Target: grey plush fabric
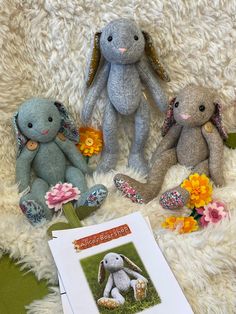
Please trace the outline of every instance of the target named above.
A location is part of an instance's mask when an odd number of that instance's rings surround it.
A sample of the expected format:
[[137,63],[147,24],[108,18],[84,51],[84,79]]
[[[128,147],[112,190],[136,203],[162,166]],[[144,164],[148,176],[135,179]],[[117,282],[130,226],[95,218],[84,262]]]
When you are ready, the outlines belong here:
[[[67,182],[71,183],[79,189],[82,195],[77,204],[78,206],[89,205],[97,207],[105,198],[107,194],[107,189],[102,185],[97,185],[88,190],[84,174],[91,173],[91,171],[82,155],[76,148],[75,143],[78,139],[78,134],[63,105],[57,102],[53,102],[45,99],[30,99],[22,104],[18,112],[14,117],[14,123],[19,149],[18,157],[16,161],[16,181],[19,185],[19,192],[26,191],[20,200],[20,205],[23,211],[28,213],[27,216],[34,225],[44,219],[42,218],[50,219],[52,215],[52,211],[47,207],[45,200],[45,195],[50,187],[60,182]],[[88,199],[95,196],[96,204],[89,203]],[[31,175],[32,169],[36,177],[31,184]],[[75,140],[73,142],[69,138]]]
[[[149,133],[149,110],[148,105],[142,95],[142,85],[146,86],[159,109],[165,111],[167,102],[159,81],[145,56],[146,39],[143,33],[135,23],[131,20],[122,18],[111,22],[103,29],[100,35],[96,34],[96,38],[101,40],[97,45],[92,56],[91,66],[88,71],[88,76],[93,74],[98,68],[98,72],[85,98],[82,113],[82,121],[86,124],[88,124],[97,99],[105,87],[107,99],[104,115],[103,130],[105,147],[103,152],[102,159],[97,171],[104,172],[108,171],[116,166],[118,154],[117,129],[117,115],[134,115],[135,123],[135,134],[128,164],[132,167],[143,173],[147,173],[147,164],[144,158],[143,154],[145,143]],[[104,62],[98,67],[98,58],[100,54],[95,50],[100,48]],[[157,58],[155,54],[155,62],[157,62]]]
[[[152,161],[152,165],[147,179],[147,183],[141,183],[127,176],[120,174],[116,175],[114,179],[116,185],[120,190],[124,192],[124,182],[135,189],[136,193],[140,196],[143,202],[147,203],[157,196],[161,188],[167,170],[177,162],[192,169],[192,173],[204,173],[209,176],[217,186],[223,185],[224,181],[222,165],[223,163],[223,142],[222,137],[225,138],[226,134],[222,125],[220,107],[216,100],[216,95],[210,90],[206,88],[191,85],[184,88],[172,102],[169,108],[163,129],[164,137],[153,156]],[[166,198],[170,199],[171,205],[167,208],[172,209],[177,208],[186,204],[189,198],[188,192],[180,187],[176,187],[161,196],[161,204],[165,209]],[[174,195],[178,201],[174,200]]]
[[[98,282],[101,284],[105,279],[105,271],[108,271],[110,273],[104,290],[103,297],[98,300],[98,305],[109,308],[117,307],[125,303],[125,299],[121,293],[127,292],[130,288],[133,289],[136,301],[140,301],[141,299],[145,298],[146,294],[147,284],[148,280],[143,276],[139,273],[143,271],[128,258],[124,255],[111,252],[105,255],[103,259],[100,263],[98,275]],[[129,266],[129,268],[124,266],[125,261]],[[139,295],[137,292],[137,285],[139,288]],[[131,279],[130,277],[134,278],[136,279]]]

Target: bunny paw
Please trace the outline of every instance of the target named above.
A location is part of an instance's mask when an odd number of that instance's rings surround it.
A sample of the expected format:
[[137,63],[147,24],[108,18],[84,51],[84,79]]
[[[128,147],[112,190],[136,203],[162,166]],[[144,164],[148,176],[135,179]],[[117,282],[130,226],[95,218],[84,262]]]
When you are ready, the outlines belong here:
[[119,307],[121,305],[117,300],[110,298],[103,297],[101,298],[97,301],[97,303],[98,305],[104,307],[108,309],[113,309]]
[[134,296],[136,301],[140,301],[144,299],[146,296],[147,287],[147,283],[143,280],[142,279],[138,279],[135,285],[134,290]]
[[20,207],[22,211],[32,225],[37,225],[45,222],[46,221],[46,217],[43,209],[36,201],[32,200],[26,200],[20,203]]
[[132,179],[127,176],[119,174],[117,174],[114,178],[114,183],[118,190],[122,192],[123,196],[130,199],[132,202],[142,204],[145,202],[139,192],[135,188],[132,183],[134,182],[138,184],[138,182],[133,179]]

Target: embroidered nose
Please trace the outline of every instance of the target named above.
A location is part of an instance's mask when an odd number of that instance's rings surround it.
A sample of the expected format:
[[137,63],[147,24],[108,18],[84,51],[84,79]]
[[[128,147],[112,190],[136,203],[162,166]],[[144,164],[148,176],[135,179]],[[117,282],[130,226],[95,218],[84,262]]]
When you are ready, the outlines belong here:
[[190,118],[192,116],[188,114],[182,114],[180,115],[182,119],[186,120]]
[[46,135],[48,134],[49,130],[43,130],[41,133],[41,134]]
[[122,54],[128,49],[125,48],[120,48],[118,49]]

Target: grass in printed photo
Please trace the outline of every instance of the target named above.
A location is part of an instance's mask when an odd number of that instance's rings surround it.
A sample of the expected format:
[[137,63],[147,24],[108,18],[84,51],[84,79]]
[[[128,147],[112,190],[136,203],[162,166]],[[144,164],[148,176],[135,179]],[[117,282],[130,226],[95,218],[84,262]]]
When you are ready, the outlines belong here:
[[[158,304],[162,302],[153,284],[133,243],[131,242],[111,249],[83,259],[80,262],[89,285],[96,303],[97,303],[97,300],[103,297],[103,293],[110,273],[106,270],[105,279],[102,284],[98,284],[98,278],[99,264],[103,259],[105,255],[111,252],[125,255],[127,257],[141,269],[142,271],[141,275],[148,279],[147,290],[146,298],[141,301],[136,301],[134,297],[134,292],[132,288],[127,291],[129,292],[121,293],[125,299],[125,303],[119,307],[114,309],[109,309],[98,306],[100,314],[113,313],[115,314],[126,313],[128,314],[137,313]],[[124,266],[129,268],[125,261]],[[128,276],[132,279],[134,277]]]

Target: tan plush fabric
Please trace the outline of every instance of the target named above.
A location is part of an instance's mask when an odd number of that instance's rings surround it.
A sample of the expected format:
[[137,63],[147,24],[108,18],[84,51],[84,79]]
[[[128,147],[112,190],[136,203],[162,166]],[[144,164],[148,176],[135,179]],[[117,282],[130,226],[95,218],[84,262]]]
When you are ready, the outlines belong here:
[[[134,17],[141,27],[152,35],[161,60],[165,63],[172,81],[164,85],[169,96],[173,96],[182,87],[191,82],[216,88],[225,104],[229,105],[234,97],[234,85],[236,81],[235,36],[235,21],[236,9],[234,0],[215,2],[206,0],[198,1],[171,1],[158,0],[142,1],[114,0],[110,1],[54,0],[36,1],[2,0],[0,6],[0,46],[1,50],[0,69],[0,189],[0,254],[6,250],[10,251],[14,257],[19,258],[34,271],[39,278],[47,278],[52,285],[56,284],[56,270],[47,246],[45,231],[48,227],[34,228],[29,225],[19,211],[17,190],[14,184],[15,158],[15,143],[10,120],[13,113],[24,99],[34,96],[55,98],[65,103],[78,120],[84,94],[84,86],[85,61],[93,34],[114,18],[123,17]],[[164,215],[170,214],[162,210],[157,199],[146,206],[132,204],[121,196],[113,186],[113,174],[94,176],[89,182],[90,186],[96,182],[105,184],[109,189],[110,194],[105,204],[95,215],[88,219],[86,223],[97,223],[138,210],[150,217],[157,240],[195,312],[200,314],[207,313],[228,314],[235,313],[235,253],[236,152],[225,148],[224,170],[226,181],[226,187],[215,190],[215,195],[229,204],[232,217],[230,222],[226,221],[216,228],[211,228],[189,235],[177,235],[159,229]],[[130,119],[125,119],[120,126],[120,133],[119,137],[121,153],[117,170],[140,180],[140,176],[122,167],[126,163],[132,132],[132,124]],[[46,300],[31,304],[29,313],[61,313],[60,296],[56,288]],[[160,128],[164,117],[151,105],[151,133],[147,142],[146,155],[150,157],[160,139]],[[180,183],[188,173],[187,169],[181,166],[175,166],[166,174],[163,191]],[[102,94],[94,115],[94,126],[101,125],[103,102]],[[226,124],[229,125],[235,120],[228,110]]]

